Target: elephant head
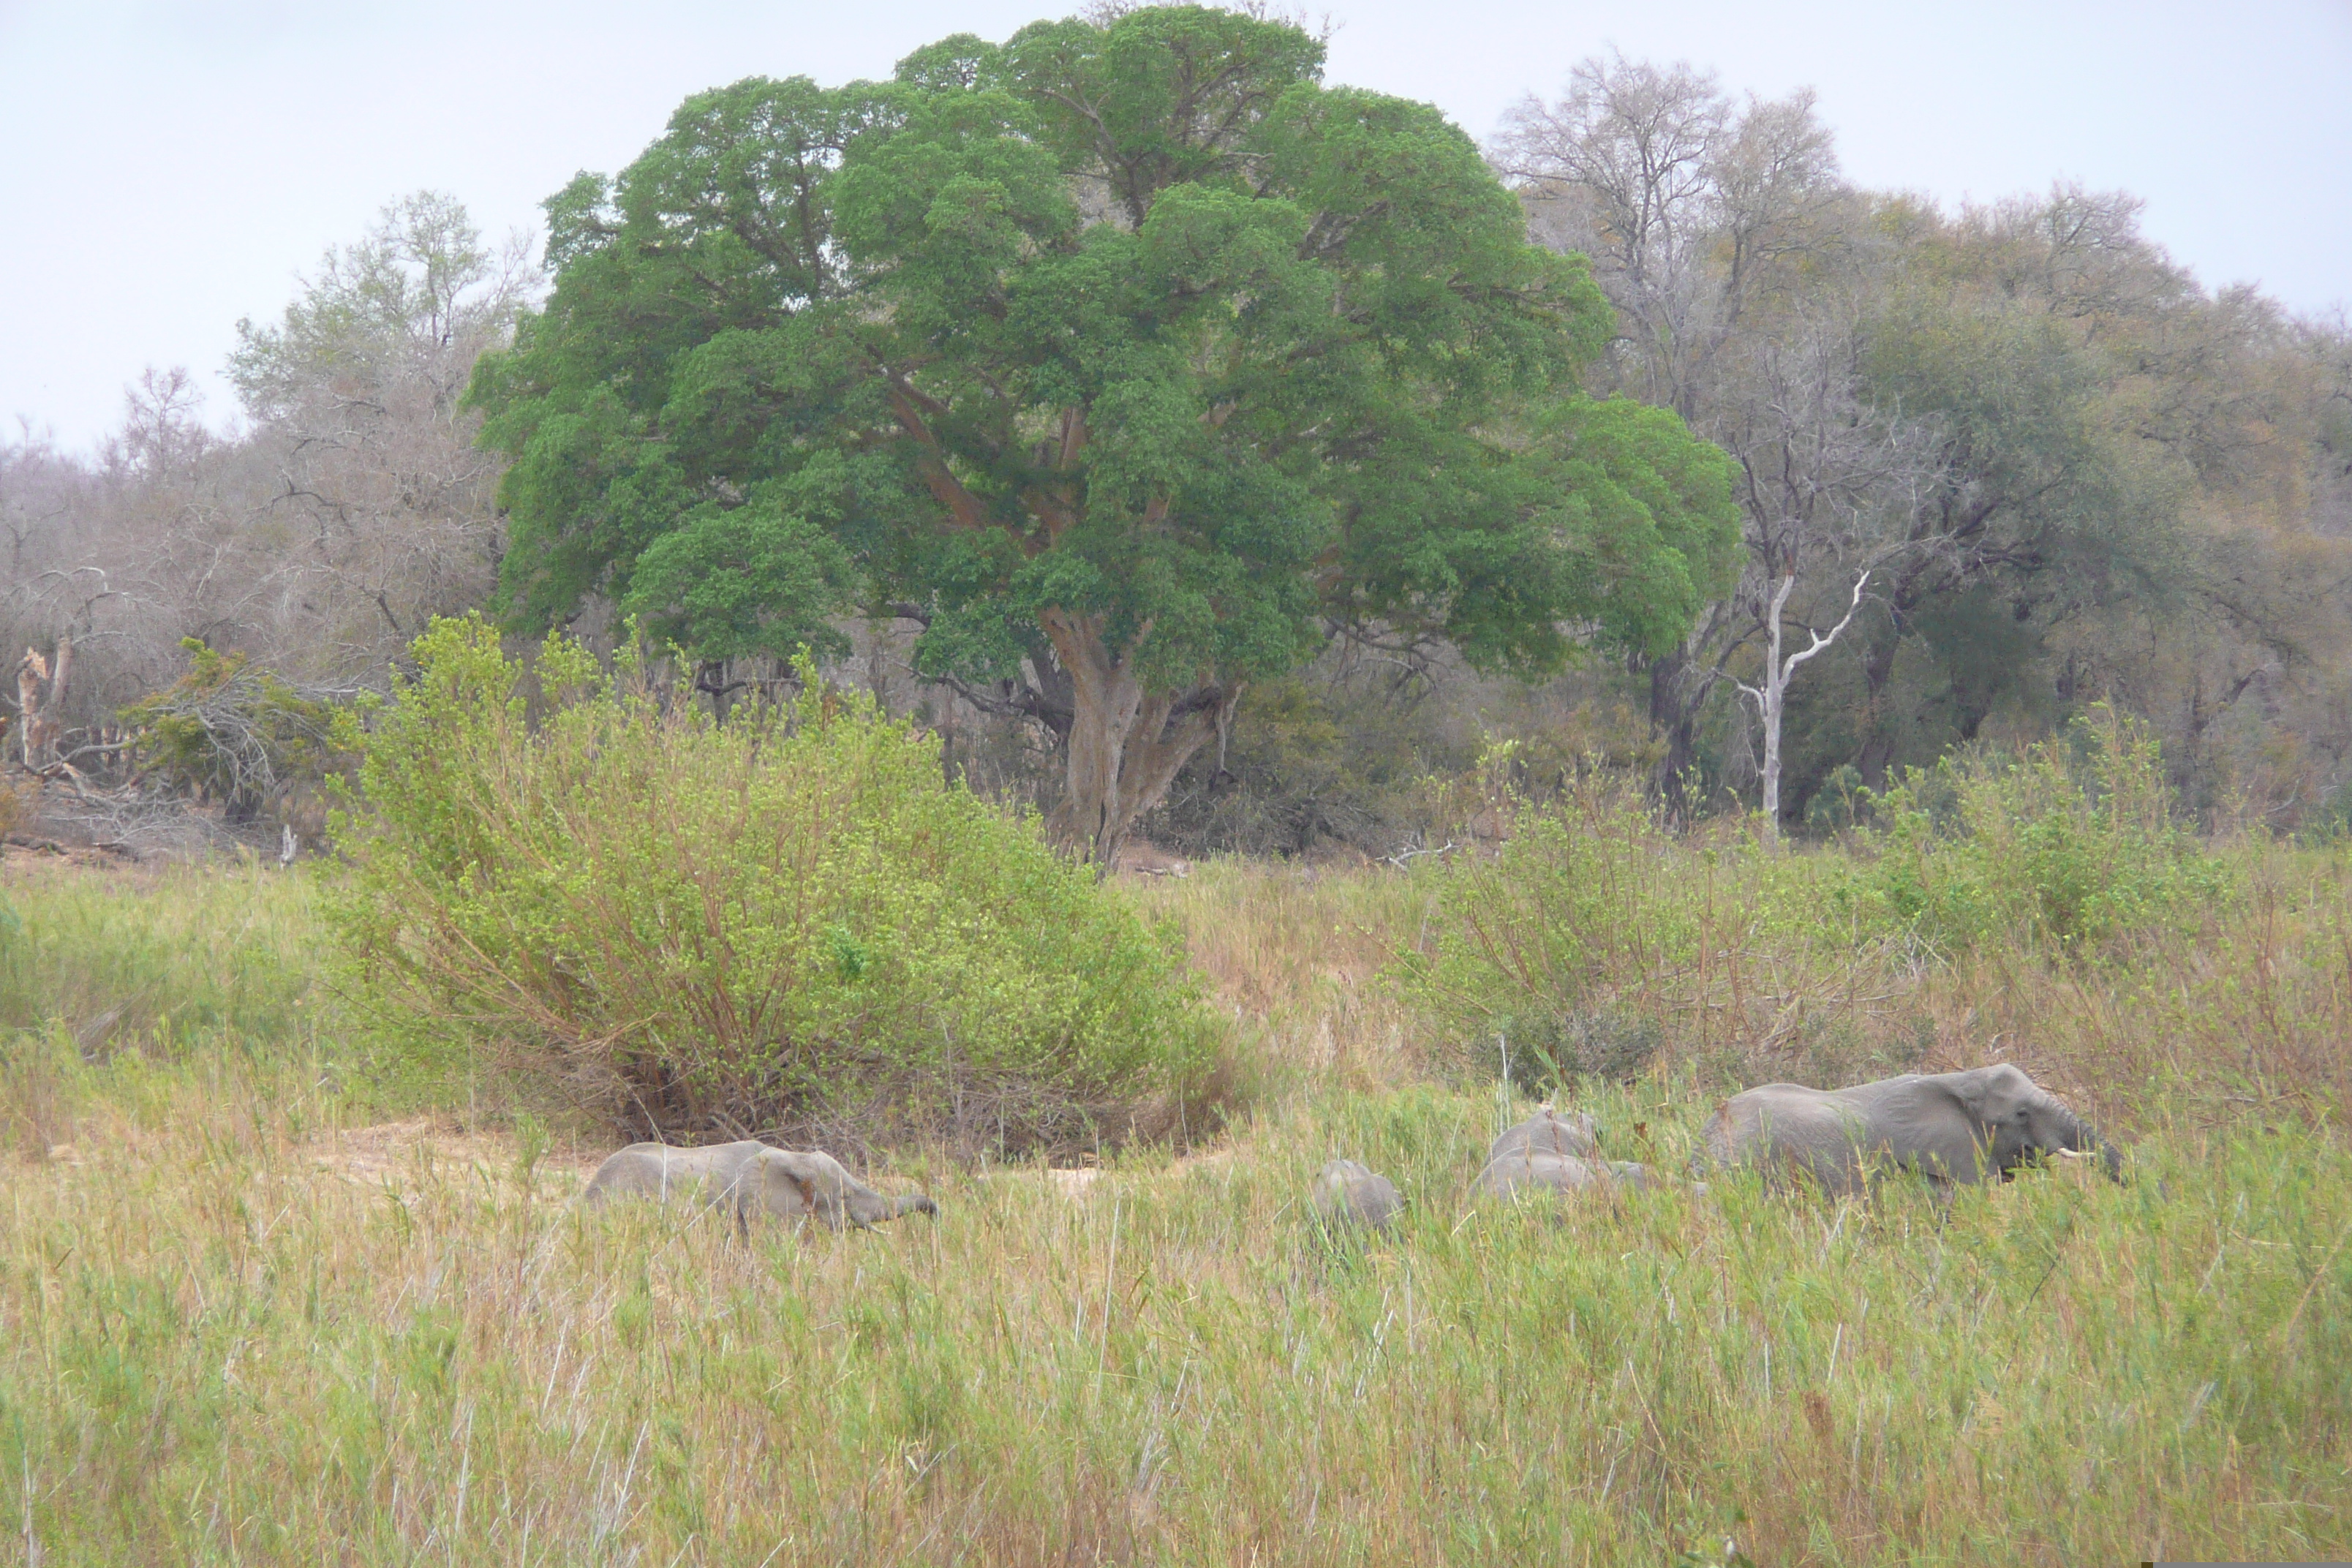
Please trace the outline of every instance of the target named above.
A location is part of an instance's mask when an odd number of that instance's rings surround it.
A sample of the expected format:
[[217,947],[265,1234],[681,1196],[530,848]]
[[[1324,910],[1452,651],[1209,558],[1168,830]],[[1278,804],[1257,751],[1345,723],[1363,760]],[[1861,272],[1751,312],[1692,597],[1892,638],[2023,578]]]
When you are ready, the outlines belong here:
[[820,1151],[790,1151],[769,1148],[760,1153],[761,1171],[756,1201],[770,1214],[785,1218],[811,1213],[831,1229],[863,1228],[911,1213],[938,1214],[936,1202],[921,1193],[887,1197],[855,1179],[836,1159]]
[[1989,1171],[2008,1172],[2041,1155],[2058,1152],[2097,1152],[2109,1177],[2121,1179],[2121,1157],[2114,1146],[2096,1137],[2072,1110],[2034,1083],[2021,1068],[2006,1063],[1953,1075],[1955,1095],[1975,1123]]
[[1335,1159],[1324,1165],[1312,1188],[1311,1200],[1316,1213],[1328,1226],[1361,1226],[1375,1229],[1387,1229],[1402,1204],[1391,1182],[1353,1160]]

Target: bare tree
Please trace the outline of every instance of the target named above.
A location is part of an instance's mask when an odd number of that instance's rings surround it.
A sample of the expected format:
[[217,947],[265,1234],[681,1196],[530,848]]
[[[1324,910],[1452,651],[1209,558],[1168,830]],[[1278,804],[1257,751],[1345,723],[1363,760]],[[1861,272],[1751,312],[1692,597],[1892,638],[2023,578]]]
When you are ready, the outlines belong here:
[[1761,686],[1738,683],[1738,689],[1756,703],[1764,732],[1761,773],[1763,832],[1768,843],[1778,845],[1780,835],[1781,764],[1780,750],[1786,691],[1798,668],[1834,644],[1854,618],[1871,574],[1865,569],[1855,579],[1851,601],[1843,617],[1825,633],[1810,629],[1809,647],[1782,657],[1783,611],[1797,581],[1793,574],[1783,577],[1774,592],[1767,619],[1769,629]]
[[[472,445],[479,417],[459,406],[476,357],[508,337],[537,282],[524,242],[493,252],[451,198],[426,192],[393,204],[361,241],[329,253],[277,324],[244,323],[230,370],[251,422],[240,435],[209,428],[194,380],[183,370],[150,371],[127,393],[121,425],[91,461],[64,457],[27,428],[0,448],[0,647],[33,649],[48,672],[21,668],[37,696],[11,748],[44,760],[122,761],[119,713],[190,673],[185,638],[241,656],[241,667],[306,698],[385,685],[393,664],[431,616],[478,605],[493,586],[502,534],[494,495],[500,467]],[[209,714],[241,699],[235,682],[209,699]],[[250,805],[255,794],[240,763],[238,797]],[[73,680],[60,679],[69,648]]]
[[[1614,58],[1580,63],[1556,104],[1528,99],[1509,114],[1493,156],[1527,202],[1533,230],[1551,244],[1588,254],[1622,323],[1612,366],[1615,388],[1671,407],[1737,458],[1748,567],[1731,596],[1708,608],[1681,648],[1647,660],[1652,728],[1665,742],[1657,782],[1671,805],[1684,806],[1683,778],[1695,759],[1698,720],[1717,686],[1760,645],[1774,645],[1790,595],[1822,570],[1871,552],[1906,524],[1928,447],[1922,432],[1865,404],[1858,392],[1865,329],[1882,286],[1884,244],[1870,232],[1868,203],[1840,178],[1829,132],[1815,119],[1811,94],[1736,103],[1707,73]],[[1758,690],[1785,687],[1776,653]],[[1778,698],[1765,735],[1768,756],[1777,760]]]
[[1507,113],[1494,161],[1524,195],[1536,234],[1558,247],[1585,252],[1622,319],[1617,371],[1624,388],[1699,423],[1712,402],[1717,361],[1758,300],[1787,283],[1785,263],[1842,242],[1853,199],[1838,174],[1831,135],[1814,118],[1810,90],[1779,100],[1735,104],[1710,73],[1615,58],[1585,60],[1573,68],[1564,97],[1549,106],[1530,96]]
[[265,523],[290,530],[281,592],[304,610],[318,647],[348,667],[381,668],[430,617],[483,602],[494,583],[500,537],[493,494],[501,466],[471,441],[478,420],[459,406],[476,358],[506,341],[537,282],[529,244],[519,237],[496,253],[486,247],[461,205],[441,193],[422,192],[390,205],[362,241],[329,254],[277,326],[242,322],[230,374],[257,426],[253,441],[272,461]]

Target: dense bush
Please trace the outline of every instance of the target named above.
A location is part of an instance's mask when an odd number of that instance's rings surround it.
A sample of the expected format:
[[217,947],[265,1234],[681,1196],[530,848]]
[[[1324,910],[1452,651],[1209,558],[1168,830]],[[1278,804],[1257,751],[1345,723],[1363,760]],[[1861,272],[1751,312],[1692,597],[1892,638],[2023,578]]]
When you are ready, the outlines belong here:
[[1352,849],[1378,859],[1474,836],[1474,823],[1504,790],[1524,802],[1549,805],[1598,774],[1647,777],[1662,756],[1622,672],[1588,662],[1538,685],[1480,677],[1453,656],[1377,659],[1362,649],[1342,646],[1299,673],[1246,686],[1224,742],[1204,749],[1181,772],[1164,805],[1140,823],[1152,840],[1196,856],[1221,854],[1309,859]]
[[551,637],[536,658],[536,689],[480,621],[439,622],[415,647],[420,671],[360,738],[364,808],[338,816],[339,843],[356,868],[332,910],[372,995],[415,1018],[421,1039],[463,1042],[530,1088],[554,1089],[634,1131],[673,1134],[746,1129],[833,1143],[937,1136],[966,1148],[1059,1146],[1118,1138],[1158,1116],[1175,1125],[1211,1060],[1214,1029],[1172,951],[1084,872],[1055,857],[1032,822],[1010,817],[942,780],[936,742],[814,679],[795,703],[715,722],[625,659],[611,679],[578,645]]
[[297,784],[314,783],[341,763],[329,742],[334,711],[329,705],[297,690],[269,670],[251,667],[244,652],[218,652],[195,637],[181,644],[190,657],[190,670],[173,685],[123,709],[119,716],[135,740],[135,764],[141,771],[173,787],[224,802],[234,818],[248,816]]
[[1443,918],[1395,976],[1461,1068],[1534,1084],[1633,1073],[1660,1051],[1713,1061],[1729,1077],[1865,1075],[1917,1066],[1937,1036],[1921,982],[1957,964],[2138,967],[2189,939],[2245,891],[2246,873],[2177,826],[2157,747],[2133,723],[2103,712],[2017,758],[1969,756],[1904,776],[1885,792],[1844,791],[1853,817],[1841,845],[1775,852],[1728,822],[1677,837],[1645,806],[1596,779],[1570,789],[1555,807],[1521,802],[1512,838],[1493,859],[1465,859],[1427,874]]
[[1945,952],[2021,936],[2045,952],[2076,952],[2134,930],[2199,925],[2227,889],[2221,864],[2173,820],[2174,795],[2166,780],[2158,744],[2137,722],[2103,709],[2014,760],[1956,757],[1903,776],[1884,794],[1859,793],[1870,824],[1861,838],[1867,854],[1833,887],[1832,902],[1868,929],[1911,931]]
[[1457,1041],[1465,1066],[1508,1071],[1522,1081],[1549,1082],[1580,1074],[1619,1076],[1641,1067],[1660,1042],[1654,1018],[1663,990],[1675,988],[1700,950],[1704,900],[1690,877],[1699,865],[1639,802],[1595,787],[1570,792],[1553,810],[1521,809],[1511,837],[1494,860],[1466,858],[1432,874],[1445,916],[1428,954],[1410,957],[1400,975],[1405,986]]
[[1251,684],[1244,690],[1230,728],[1229,742],[1205,747],[1181,773],[1165,805],[1140,824],[1153,839],[1192,855],[1229,853],[1257,857],[1307,858],[1345,846],[1370,855],[1390,855],[1429,818],[1431,775],[1461,768],[1470,758],[1459,738],[1442,733],[1444,717],[1433,707],[1318,670]]

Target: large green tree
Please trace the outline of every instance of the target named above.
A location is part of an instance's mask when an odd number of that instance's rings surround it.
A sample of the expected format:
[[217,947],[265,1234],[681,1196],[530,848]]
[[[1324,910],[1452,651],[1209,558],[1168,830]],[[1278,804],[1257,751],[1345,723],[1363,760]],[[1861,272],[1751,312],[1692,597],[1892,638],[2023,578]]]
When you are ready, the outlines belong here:
[[489,440],[511,454],[505,584],[524,623],[545,623],[603,592],[706,655],[785,648],[856,599],[923,622],[918,664],[939,679],[1019,681],[1067,741],[1062,834],[1101,859],[1229,713],[1245,680],[1291,668],[1343,628],[1451,640],[1481,668],[1545,672],[1586,641],[1664,650],[1727,580],[1738,544],[1725,460],[1666,411],[1578,395],[1577,374],[1612,331],[1611,310],[1580,261],[1528,243],[1521,213],[1465,135],[1429,107],[1320,83],[1322,44],[1297,27],[1205,7],[1033,25],[1000,47],[961,36],[917,52],[887,84],[751,79],[688,100],[662,137],[614,181],[584,175],[550,202],[552,297],[475,383]]

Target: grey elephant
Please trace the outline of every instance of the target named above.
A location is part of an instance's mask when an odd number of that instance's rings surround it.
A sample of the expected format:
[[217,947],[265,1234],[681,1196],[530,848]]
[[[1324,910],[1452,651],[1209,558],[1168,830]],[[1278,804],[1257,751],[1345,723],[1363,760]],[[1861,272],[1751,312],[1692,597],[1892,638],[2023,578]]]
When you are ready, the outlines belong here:
[[1497,1136],[1475,1184],[1479,1192],[1509,1198],[1529,1191],[1569,1194],[1589,1189],[1646,1188],[1654,1184],[1646,1168],[1635,1163],[1601,1160],[1598,1151],[1598,1126],[1592,1116],[1579,1111],[1563,1116],[1547,1104],[1533,1117]]
[[1596,1119],[1588,1112],[1572,1111],[1564,1115],[1545,1102],[1530,1119],[1500,1133],[1489,1149],[1489,1163],[1508,1155],[1538,1153],[1591,1158],[1598,1153],[1600,1131]]
[[1311,1196],[1315,1211],[1328,1226],[1357,1226],[1385,1231],[1403,1205],[1396,1189],[1389,1180],[1353,1160],[1335,1159],[1324,1164],[1314,1184]]
[[749,1140],[714,1146],[679,1148],[655,1142],[638,1142],[610,1154],[592,1177],[582,1197],[584,1204],[626,1195],[699,1203],[733,1213],[740,1231],[758,1215],[794,1220],[812,1215],[831,1229],[862,1228],[913,1212],[937,1215],[937,1205],[924,1194],[888,1197],[857,1181],[831,1155],[819,1152],[787,1151]]
[[1726,1100],[1703,1129],[1705,1158],[1715,1164],[1756,1163],[1776,1175],[1807,1172],[1833,1195],[1862,1193],[1874,1166],[1915,1170],[1930,1177],[1940,1190],[2000,1178],[2038,1155],[2096,1151],[2109,1177],[2121,1178],[2120,1155],[2013,1064],[1999,1065],[1931,1076],[1915,1074],[1831,1090],[1779,1083],[1750,1089]]

